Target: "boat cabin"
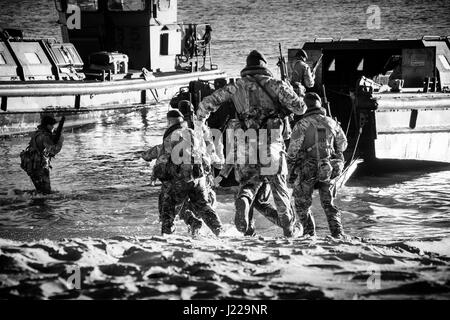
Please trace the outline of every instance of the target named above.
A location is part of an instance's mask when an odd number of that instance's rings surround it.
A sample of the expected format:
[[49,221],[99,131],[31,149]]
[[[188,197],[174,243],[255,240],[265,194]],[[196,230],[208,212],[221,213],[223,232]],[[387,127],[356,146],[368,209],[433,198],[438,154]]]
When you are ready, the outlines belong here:
[[128,55],[128,69],[140,70],[144,67],[153,72],[198,71],[217,69],[212,63],[209,46],[212,28],[207,24],[200,25],[194,24],[178,24],[177,19],[177,0],[55,0],[64,42],[73,43],[79,52],[83,61],[87,63],[91,54],[104,51],[109,52],[117,52]]

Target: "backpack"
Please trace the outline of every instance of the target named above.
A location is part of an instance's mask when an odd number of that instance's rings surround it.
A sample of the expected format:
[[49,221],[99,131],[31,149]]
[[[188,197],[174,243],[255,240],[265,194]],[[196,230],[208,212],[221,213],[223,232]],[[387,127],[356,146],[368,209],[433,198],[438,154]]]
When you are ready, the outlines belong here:
[[[327,137],[333,136],[334,137],[330,131],[330,129],[324,126],[318,126],[311,124],[307,129],[305,135],[305,139],[303,142],[303,149],[307,157],[315,160],[317,164],[317,177],[320,182],[328,182],[332,179],[333,167],[330,161],[331,154],[332,148],[331,141],[327,141]],[[307,145],[311,145],[306,148]]]
[[[200,178],[206,175],[206,167],[210,165],[197,141],[197,138],[193,137],[194,146],[191,146],[191,150],[192,154],[190,163],[175,164],[172,160],[171,155],[167,154],[161,156],[158,160],[153,169],[153,176],[162,181],[168,181],[174,178],[191,179],[195,179]],[[163,139],[164,140],[168,137],[175,131],[183,127],[179,124],[170,127],[164,134]],[[201,159],[201,163],[195,163],[195,155]]]
[[162,162],[159,158],[158,161],[154,166],[153,169],[153,176],[158,179],[162,182],[168,181],[174,178],[171,172],[171,164],[172,166],[171,160],[169,155],[168,159],[164,159]]
[[[21,161],[20,166],[29,176],[32,172],[41,167],[43,162],[42,155],[36,148],[36,135],[35,135],[26,149],[21,151],[20,156]],[[34,147],[31,146],[32,142],[34,142]]]

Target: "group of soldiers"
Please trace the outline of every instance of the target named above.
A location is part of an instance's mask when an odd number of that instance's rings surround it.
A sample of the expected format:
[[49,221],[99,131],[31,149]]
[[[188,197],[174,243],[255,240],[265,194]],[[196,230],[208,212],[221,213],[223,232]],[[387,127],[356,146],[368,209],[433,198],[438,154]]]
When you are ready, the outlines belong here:
[[[193,108],[189,101],[179,101],[179,108],[170,110],[167,114],[168,128],[164,134],[163,143],[143,153],[142,157],[147,161],[156,160],[153,177],[161,180],[162,184],[159,200],[159,209],[163,235],[175,232],[174,221],[178,214],[194,234],[202,227],[202,219],[216,236],[223,232],[222,222],[214,209],[215,196],[213,188],[234,169],[236,179],[239,183],[239,190],[235,199],[235,223],[237,230],[246,235],[255,235],[254,209],[281,228],[284,236],[315,235],[315,222],[310,210],[314,188],[319,190],[321,202],[333,237],[339,238],[344,236],[340,212],[333,202],[336,190],[333,183],[343,170],[344,164],[343,153],[347,146],[347,140],[338,122],[327,116],[319,95],[315,93],[306,93],[307,88],[314,86],[314,76],[306,63],[306,53],[300,52],[291,80],[293,84],[275,79],[269,70],[265,56],[254,49],[247,57],[246,66],[241,72],[241,78],[215,91],[200,102],[194,115]],[[223,146],[220,138],[212,142],[206,122],[211,113],[215,112],[225,103],[230,101],[234,104],[236,118],[228,121],[227,130],[272,130],[265,147],[270,150],[271,164],[276,163],[276,170],[268,171],[268,165],[259,160],[255,163],[224,163]],[[291,136],[286,138],[283,118],[294,114],[302,117],[294,126]],[[245,159],[249,159],[250,145],[245,145]],[[214,168],[220,168],[220,175],[213,177]],[[185,157],[185,162],[174,161],[174,157]],[[292,202],[288,187],[293,188]],[[174,149],[184,143],[187,148]],[[290,143],[287,149],[285,139],[290,138]],[[194,157],[202,161],[193,161]],[[272,196],[275,207],[270,200]]]
[[[315,235],[315,222],[310,210],[314,188],[319,190],[321,202],[333,237],[339,238],[344,236],[340,212],[333,202],[336,190],[333,183],[343,170],[344,162],[343,153],[347,146],[347,140],[338,122],[327,116],[319,95],[306,91],[314,85],[314,75],[306,62],[306,52],[300,51],[289,82],[275,79],[267,66],[267,60],[260,52],[253,50],[247,57],[246,66],[241,72],[241,78],[220,88],[202,100],[195,112],[191,103],[184,100],[167,113],[167,126],[162,143],[142,153],[142,158],[147,161],[156,160],[152,178],[161,180],[161,188],[158,203],[162,234],[172,234],[175,230],[174,221],[178,215],[189,227],[192,233],[197,234],[204,222],[217,237],[224,232],[221,220],[214,208],[216,199],[213,188],[234,169],[239,188],[235,201],[235,224],[238,231],[249,236],[256,235],[254,209],[281,228],[284,236]],[[236,118],[228,121],[227,130],[254,130],[259,133],[263,128],[271,132],[264,147],[270,151],[270,164],[263,163],[258,156],[257,163],[226,163],[220,139],[214,139],[205,121],[225,103],[230,101],[234,104]],[[32,136],[29,148],[33,150],[36,158],[29,174],[38,192],[51,193],[49,174],[50,160],[61,150],[63,139],[56,141],[51,137],[55,119],[47,116],[43,118],[37,132]],[[301,116],[291,132],[286,133],[286,117]],[[246,160],[251,150],[251,146],[244,146]],[[215,178],[214,169],[220,170],[220,174]],[[288,188],[292,189],[293,202]],[[269,170],[275,162],[275,170]],[[286,141],[290,139],[288,148]]]

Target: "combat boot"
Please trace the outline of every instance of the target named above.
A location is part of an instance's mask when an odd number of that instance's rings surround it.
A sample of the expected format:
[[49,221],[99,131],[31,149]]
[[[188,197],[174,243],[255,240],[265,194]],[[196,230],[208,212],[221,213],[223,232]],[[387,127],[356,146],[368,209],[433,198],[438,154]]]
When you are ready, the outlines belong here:
[[245,197],[242,197],[237,199],[236,198],[235,205],[236,210],[235,215],[235,225],[238,231],[244,233],[246,233],[248,228],[249,221],[248,220],[248,216],[250,208],[249,200]]
[[247,236],[251,237],[255,237],[256,235],[256,231],[254,227],[250,226],[247,230],[244,235]]
[[304,230],[302,225],[300,224],[295,224],[293,233],[293,237],[302,237],[304,234]]
[[163,225],[161,229],[161,235],[169,234],[167,235],[169,235],[174,233],[176,229],[174,225],[170,226],[166,225]]
[[283,229],[283,235],[286,237],[294,237],[295,233],[295,227],[293,219],[291,219],[288,215],[284,215],[279,217],[280,221],[280,225]]
[[200,219],[193,217],[191,217],[189,224],[189,230],[193,237],[199,234],[199,230],[200,230],[202,226],[202,222]]

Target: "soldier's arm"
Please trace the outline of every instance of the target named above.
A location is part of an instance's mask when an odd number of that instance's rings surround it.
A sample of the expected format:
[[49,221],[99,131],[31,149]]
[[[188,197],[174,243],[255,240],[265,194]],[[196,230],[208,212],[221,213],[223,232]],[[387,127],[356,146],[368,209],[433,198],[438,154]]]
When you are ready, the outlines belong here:
[[300,151],[303,144],[305,132],[307,128],[307,125],[305,121],[300,120],[294,127],[291,137],[291,138],[288,150],[287,159],[289,164],[293,165],[298,160]]
[[196,114],[199,121],[203,121],[208,118],[211,112],[215,112],[220,106],[223,103],[231,100],[233,95],[236,91],[236,88],[234,84],[229,84],[222,88],[217,90],[212,94],[204,98],[199,104],[198,109]]
[[141,156],[144,160],[149,162],[155,159],[157,159],[160,154],[162,150],[162,145],[156,145],[158,146],[153,146],[153,147],[143,152]]
[[314,86],[315,82],[315,76],[316,75],[312,74],[311,68],[306,64],[305,68],[304,77],[303,81],[306,87],[311,88]]
[[300,115],[304,114],[306,110],[306,106],[302,98],[301,98],[294,92],[293,88],[282,81],[277,81],[279,90],[278,91],[278,98],[281,104],[294,114]]
[[300,75],[298,70],[299,66],[298,68],[299,64],[298,62],[299,61],[295,62],[293,67],[292,70],[291,79],[290,77],[291,82],[298,82]]
[[205,142],[206,146],[206,150],[209,155],[210,155],[213,166],[218,169],[222,168],[222,167],[225,162],[224,156],[223,153],[223,146],[221,137],[216,137],[215,139],[210,128],[205,124],[203,127],[204,132],[204,136],[203,138]]
[[42,135],[39,137],[41,140],[41,142],[44,148],[43,152],[47,154],[48,156],[53,157],[61,151],[64,139],[62,135],[61,136],[58,142],[55,144],[52,139],[52,136],[48,135]]
[[343,130],[339,124],[336,124],[337,128],[335,129],[337,130],[335,139],[334,143],[335,153],[336,151],[336,156],[343,159],[343,153],[347,148],[348,144],[346,136]]

